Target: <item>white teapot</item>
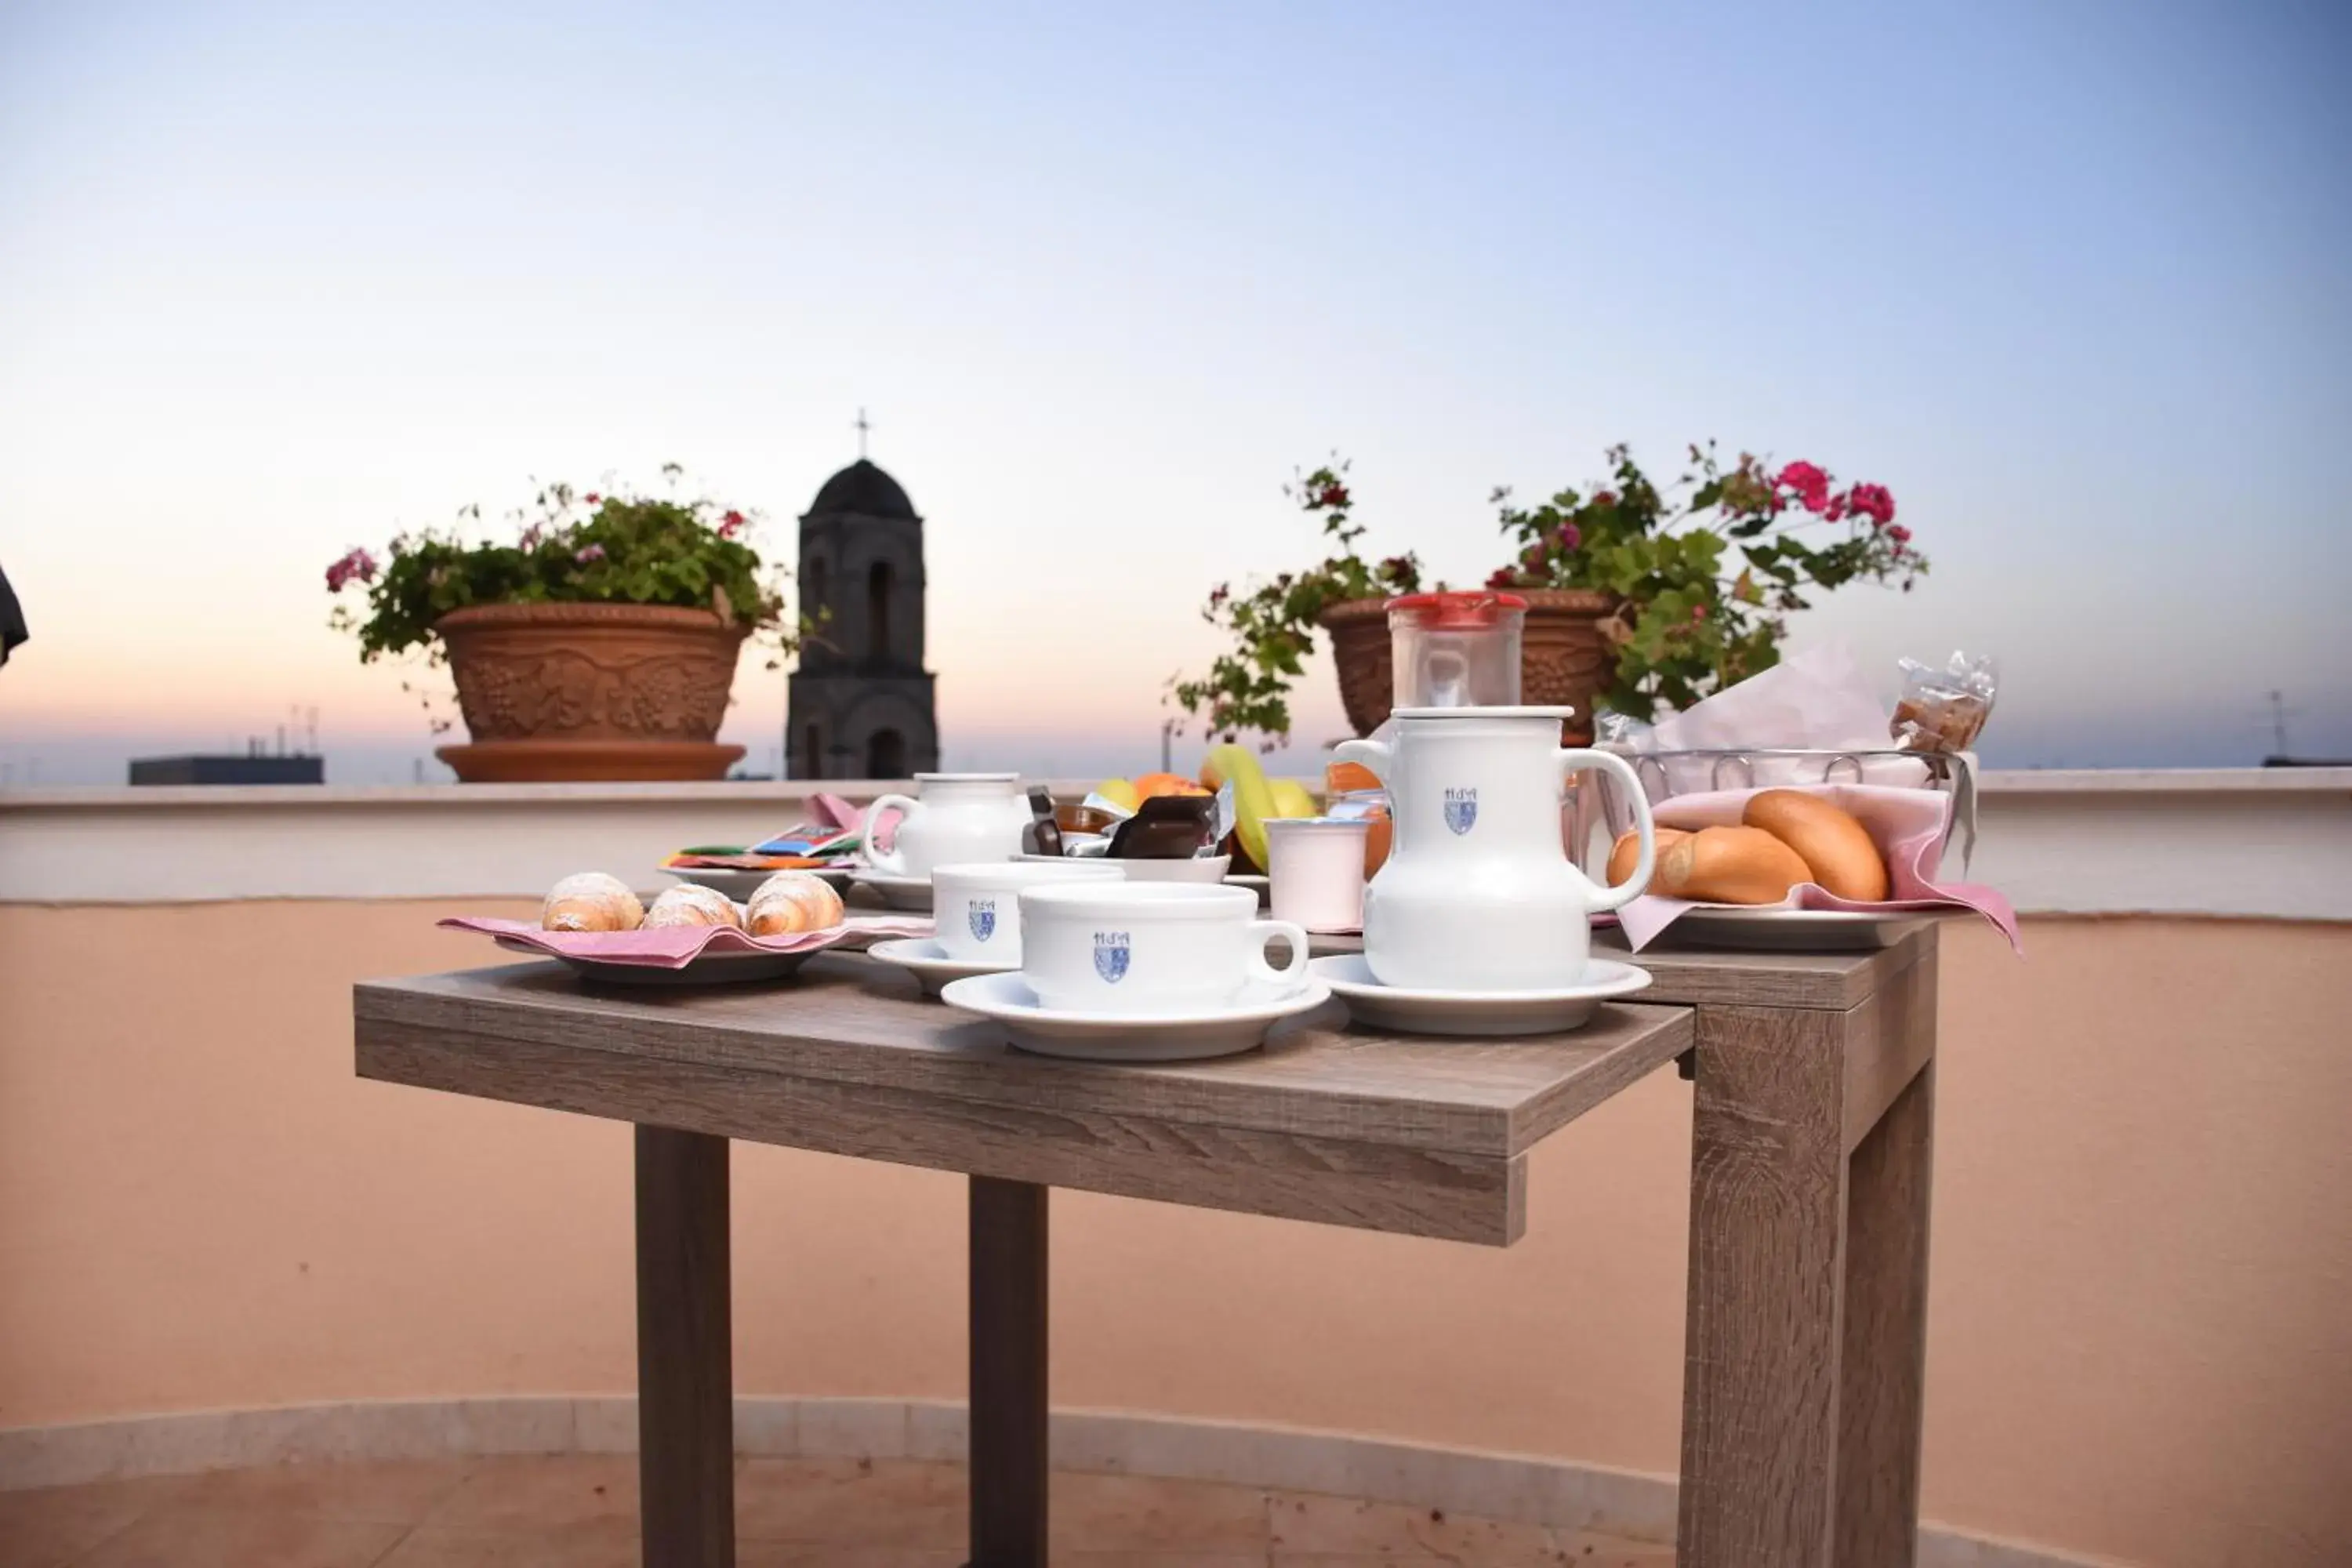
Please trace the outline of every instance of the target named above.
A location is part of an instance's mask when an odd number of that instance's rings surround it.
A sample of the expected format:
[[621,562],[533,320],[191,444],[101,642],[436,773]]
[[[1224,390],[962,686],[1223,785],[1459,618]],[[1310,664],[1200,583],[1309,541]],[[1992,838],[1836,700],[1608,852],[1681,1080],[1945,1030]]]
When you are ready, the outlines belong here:
[[[873,870],[887,875],[927,879],[936,866],[1010,861],[1021,852],[1023,834],[1033,816],[1016,773],[919,773],[914,776],[919,799],[895,794],[880,795],[867,809],[865,819],[868,835],[866,859]],[[872,830],[887,811],[902,812],[890,850],[881,852],[873,846]]]
[[[1338,758],[1363,764],[1380,777],[1391,795],[1394,826],[1392,851],[1367,889],[1363,927],[1365,962],[1383,986],[1480,993],[1558,990],[1580,984],[1590,959],[1590,916],[1622,907],[1648,886],[1654,862],[1654,831],[1645,794],[1624,760],[1602,752],[1559,747],[1561,726],[1575,710],[1562,707],[1461,707],[1397,710],[1393,742],[1350,740],[1336,749]],[[1560,809],[1569,773],[1591,766],[1614,774],[1636,810],[1640,857],[1633,877],[1622,887],[1598,889],[1570,859],[1563,847]]]

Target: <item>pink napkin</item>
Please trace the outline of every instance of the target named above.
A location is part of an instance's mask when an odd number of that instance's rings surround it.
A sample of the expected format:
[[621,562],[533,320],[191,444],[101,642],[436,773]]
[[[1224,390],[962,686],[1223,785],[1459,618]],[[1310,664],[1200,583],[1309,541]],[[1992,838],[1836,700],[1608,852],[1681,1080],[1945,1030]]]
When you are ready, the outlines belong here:
[[[1621,923],[1631,947],[1639,952],[1694,908],[1775,908],[1885,913],[1960,907],[1976,911],[2000,930],[2017,952],[2022,952],[2014,910],[1998,890],[1977,884],[1935,881],[1951,799],[1938,792],[1921,789],[1836,784],[1803,786],[1803,793],[1822,796],[1856,816],[1887,859],[1893,898],[1874,903],[1841,899],[1815,883],[1800,884],[1780,905],[1705,905],[1651,894],[1637,898],[1620,912]],[[1653,807],[1657,826],[1692,830],[1711,826],[1738,826],[1746,801],[1758,791],[1746,789],[1677,795]]]
[[934,933],[933,921],[926,917],[857,917],[827,931],[759,938],[730,926],[659,927],[628,931],[595,932],[548,931],[532,922],[494,918],[454,917],[438,921],[437,925],[511,940],[551,955],[590,959],[604,963],[671,969],[682,969],[707,951],[786,953],[815,951],[847,943],[858,948],[883,938],[928,938]]

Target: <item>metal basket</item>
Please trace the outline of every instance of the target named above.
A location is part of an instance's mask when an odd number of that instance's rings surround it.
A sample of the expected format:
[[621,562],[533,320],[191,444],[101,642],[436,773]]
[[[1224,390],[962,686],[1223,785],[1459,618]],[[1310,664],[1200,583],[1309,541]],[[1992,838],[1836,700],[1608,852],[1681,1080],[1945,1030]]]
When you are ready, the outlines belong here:
[[[1956,832],[1962,833],[1964,862],[1974,847],[1974,798],[1972,760],[1968,754],[1910,751],[1890,747],[1843,750],[1768,747],[1635,752],[1624,747],[1603,745],[1631,764],[1653,807],[1678,795],[1770,785],[1866,782],[1873,764],[1916,764],[1927,776],[1916,787],[1932,789],[1954,797],[1939,851],[1948,847]],[[1574,792],[1575,822],[1570,841],[1587,843],[1592,826],[1604,826],[1611,840],[1633,827],[1633,809],[1610,777],[1590,773],[1579,775]]]

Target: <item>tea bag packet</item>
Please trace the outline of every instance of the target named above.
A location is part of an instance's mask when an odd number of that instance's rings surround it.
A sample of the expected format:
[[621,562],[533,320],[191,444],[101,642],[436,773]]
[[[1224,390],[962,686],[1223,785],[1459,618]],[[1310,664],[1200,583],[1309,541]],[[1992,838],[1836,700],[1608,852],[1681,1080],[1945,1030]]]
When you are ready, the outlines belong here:
[[1216,797],[1204,795],[1160,796],[1144,801],[1133,816],[1119,825],[1111,835],[1107,853],[1113,858],[1187,858],[1197,855],[1204,845],[1215,841],[1209,837]]

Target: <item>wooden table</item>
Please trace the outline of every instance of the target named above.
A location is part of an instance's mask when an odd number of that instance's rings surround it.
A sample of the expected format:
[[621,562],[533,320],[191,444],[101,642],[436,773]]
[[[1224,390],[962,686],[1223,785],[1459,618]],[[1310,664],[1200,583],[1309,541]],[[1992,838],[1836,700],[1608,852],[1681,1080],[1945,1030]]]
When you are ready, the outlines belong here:
[[733,1561],[728,1139],[742,1139],[964,1173],[970,1177],[971,1557],[978,1568],[1043,1568],[1047,1462],[1046,1192],[1055,1186],[1506,1247],[1524,1232],[1527,1153],[1538,1142],[1671,1060],[1696,1082],[1679,1555],[1683,1568],[1909,1564],[1916,1537],[1935,1025],[1935,931],[1924,921],[1880,952],[1829,955],[1648,952],[1654,987],[1568,1036],[1498,1042],[1438,1041],[1347,1028],[1336,1006],[1310,1016],[1260,1053],[1198,1064],[1099,1068],[1008,1051],[990,1026],[918,997],[908,976],[860,957],[821,957],[786,985],[705,990],[587,988],[551,962],[360,984],[353,994],[361,1077],[635,1122],[643,1541],[647,1564],[718,1568]]

